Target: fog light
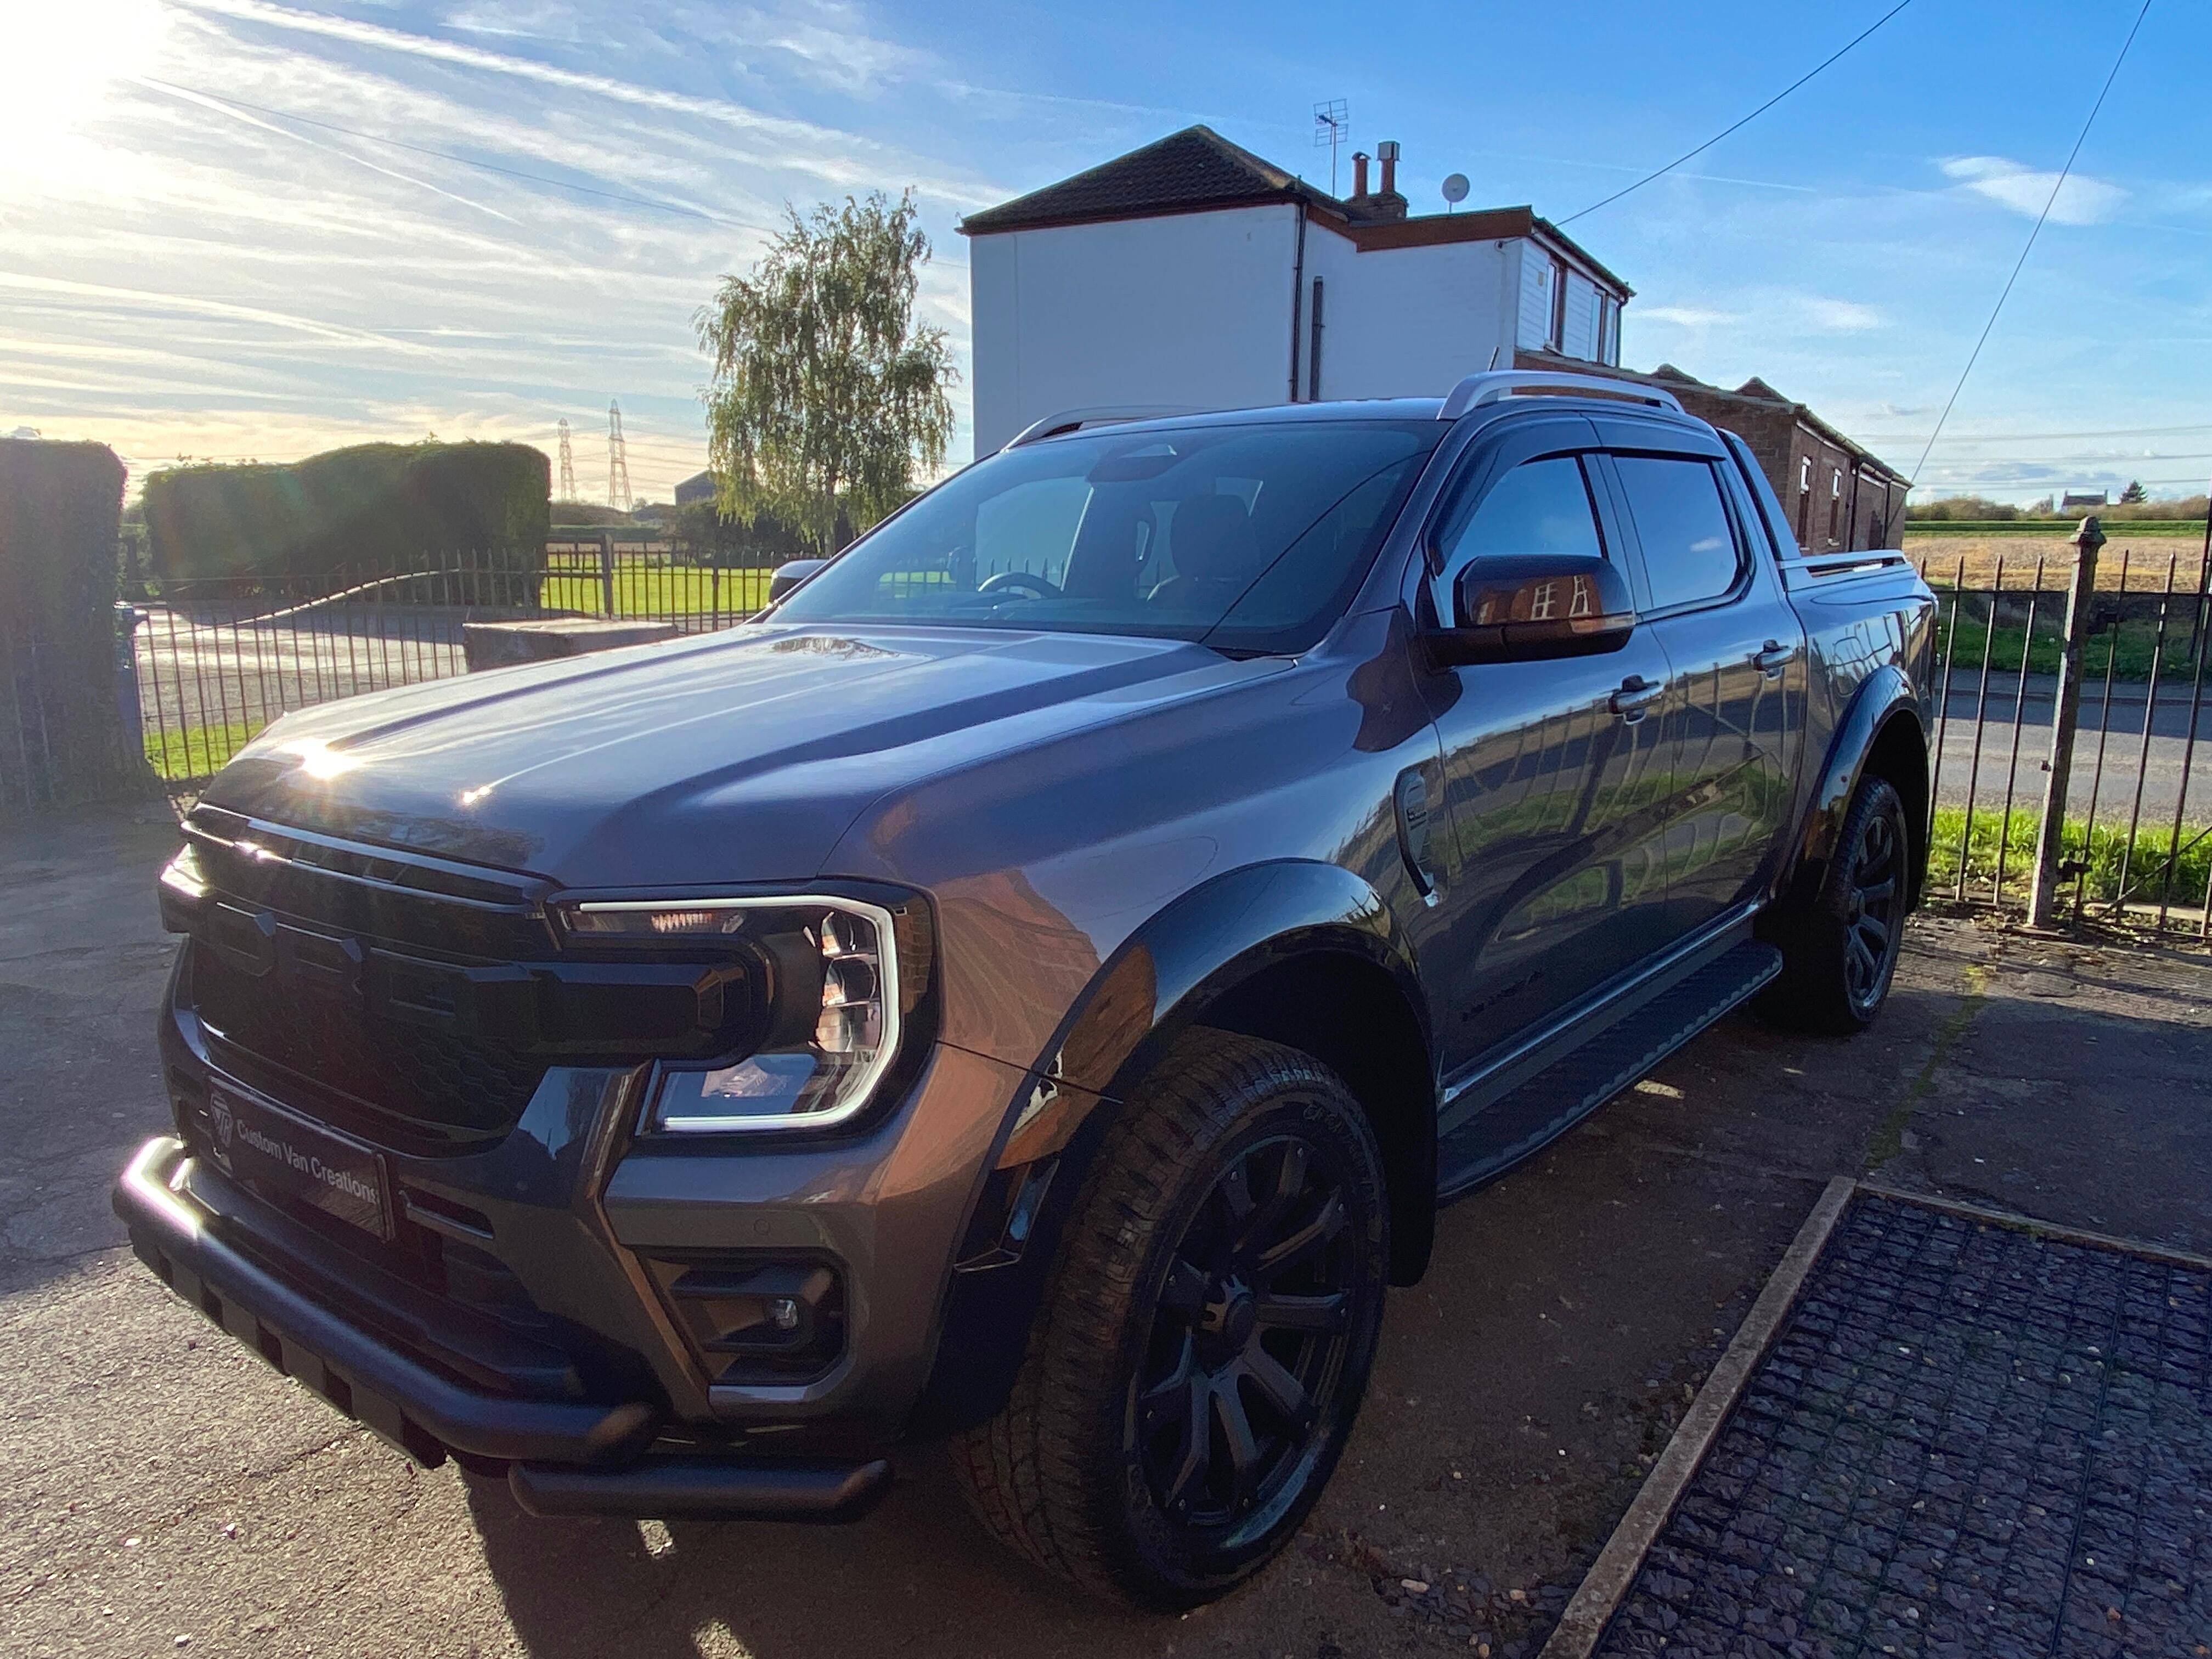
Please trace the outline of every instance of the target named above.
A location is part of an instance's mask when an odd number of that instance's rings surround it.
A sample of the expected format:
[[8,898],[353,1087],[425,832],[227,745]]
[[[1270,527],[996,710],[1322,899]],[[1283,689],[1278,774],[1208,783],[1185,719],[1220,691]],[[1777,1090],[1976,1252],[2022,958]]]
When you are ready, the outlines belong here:
[[653,1255],[645,1262],[675,1322],[712,1381],[732,1383],[794,1382],[817,1376],[829,1369],[843,1352],[846,1302],[840,1274],[827,1262],[744,1253],[701,1252]]

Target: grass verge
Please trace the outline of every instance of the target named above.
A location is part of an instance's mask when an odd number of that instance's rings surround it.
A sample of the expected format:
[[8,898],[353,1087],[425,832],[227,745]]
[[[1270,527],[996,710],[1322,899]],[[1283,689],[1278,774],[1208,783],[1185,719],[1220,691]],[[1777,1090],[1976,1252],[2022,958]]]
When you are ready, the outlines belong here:
[[[2169,903],[2192,908],[2203,905],[2212,868],[2212,830],[2185,823],[2171,871],[2164,869],[2174,841],[2171,818],[2139,823],[2134,854],[2129,855],[2125,819],[2099,822],[2093,830],[2084,821],[2069,818],[2062,833],[2062,858],[2087,863],[2081,890],[2087,904],[2111,903],[2123,897],[2122,872],[2125,866],[2125,896],[2130,902]],[[2015,805],[2008,826],[1999,809],[1976,808],[1970,825],[1965,808],[1939,807],[1935,815],[1928,882],[1931,896],[1947,896],[1955,890],[1963,861],[1968,895],[1989,895],[1997,878],[2000,848],[2002,852],[2003,896],[2024,902],[2031,887],[2037,830],[2037,807]],[[2070,905],[2073,879],[2063,887]]]
[[171,730],[147,730],[143,740],[147,760],[166,781],[176,784],[209,778],[257,734],[265,722],[244,720]]
[[[718,616],[735,622],[763,607],[771,572],[764,568],[705,567],[617,560],[613,574],[614,617],[629,618],[667,618],[692,616]],[[604,615],[607,592],[599,573],[595,570],[549,574],[540,585],[540,601],[546,608]]]

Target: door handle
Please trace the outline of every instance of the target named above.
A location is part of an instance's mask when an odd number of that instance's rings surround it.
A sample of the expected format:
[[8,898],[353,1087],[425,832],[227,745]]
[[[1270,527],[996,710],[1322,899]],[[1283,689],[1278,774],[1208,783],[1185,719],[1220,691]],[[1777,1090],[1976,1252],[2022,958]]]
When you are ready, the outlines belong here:
[[1796,654],[1796,648],[1769,639],[1752,659],[1753,665],[1768,678],[1778,678]]
[[1625,679],[1620,687],[1611,695],[1608,704],[1611,711],[1621,716],[1626,724],[1633,724],[1641,720],[1652,705],[1663,695],[1664,687],[1662,683],[1646,680],[1640,676],[1632,675]]

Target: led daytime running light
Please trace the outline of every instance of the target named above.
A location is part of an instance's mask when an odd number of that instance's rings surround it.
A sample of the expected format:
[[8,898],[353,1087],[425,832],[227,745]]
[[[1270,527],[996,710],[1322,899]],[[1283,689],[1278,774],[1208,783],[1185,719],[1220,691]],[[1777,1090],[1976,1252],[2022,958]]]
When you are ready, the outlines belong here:
[[[901,1027],[898,938],[894,916],[881,907],[841,896],[803,895],[679,901],[586,902],[561,907],[562,919],[572,935],[586,940],[670,941],[725,937],[750,931],[787,938],[794,921],[820,957],[819,1009],[808,1038],[792,1047],[759,1051],[730,1066],[708,1070],[671,1068],[663,1073],[647,1113],[647,1128],[674,1133],[723,1133],[829,1127],[862,1110],[897,1051]],[[787,920],[769,927],[766,912]]]

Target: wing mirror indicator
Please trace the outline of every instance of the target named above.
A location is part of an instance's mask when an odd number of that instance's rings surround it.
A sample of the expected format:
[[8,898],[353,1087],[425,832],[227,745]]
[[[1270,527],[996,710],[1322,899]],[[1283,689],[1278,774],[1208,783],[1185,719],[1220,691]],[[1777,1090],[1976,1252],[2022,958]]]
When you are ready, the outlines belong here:
[[1619,568],[1595,556],[1558,554],[1480,557],[1468,562],[1455,579],[1453,593],[1454,624],[1431,635],[1431,654],[1447,665],[1547,659],[1616,652],[1626,643],[1638,620],[1626,580]]

